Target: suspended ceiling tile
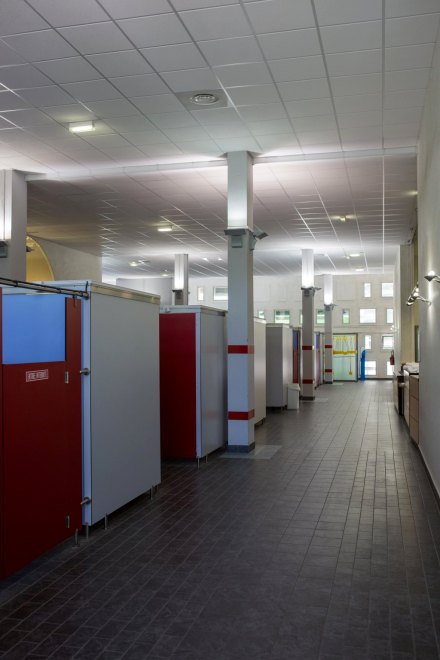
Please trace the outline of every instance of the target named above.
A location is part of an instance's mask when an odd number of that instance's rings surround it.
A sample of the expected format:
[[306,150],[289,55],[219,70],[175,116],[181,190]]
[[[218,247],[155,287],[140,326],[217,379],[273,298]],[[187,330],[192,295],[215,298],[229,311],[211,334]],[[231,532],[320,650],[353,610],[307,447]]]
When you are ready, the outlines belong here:
[[183,26],[176,15],[171,13],[142,17],[119,20],[118,24],[130,40],[139,48],[149,47],[191,42],[190,36]]
[[293,30],[303,28],[314,27],[315,23],[311,5],[307,0],[295,0],[295,4],[289,0],[262,0],[254,2],[244,2],[245,7],[255,32],[260,33],[266,33],[287,30]]
[[36,66],[44,73],[56,83],[62,83],[81,82],[89,80],[95,80],[101,78],[101,74],[82,57],[71,57],[38,62]]
[[251,28],[244,12],[239,4],[185,11],[181,11],[179,15],[194,40],[204,40],[247,36],[252,34]]
[[143,0],[113,0],[99,0],[104,9],[115,19],[138,17],[172,12],[172,8],[168,1],[169,0],[148,0],[148,3]]
[[58,27],[103,21],[108,19],[107,15],[95,0],[58,0],[55,2],[52,0],[29,0],[29,4],[53,26]]
[[239,63],[254,62],[263,60],[263,56],[259,48],[257,40],[252,36],[246,37],[231,38],[207,40],[199,40],[198,45],[211,66],[218,66]]
[[142,54],[155,69],[158,73],[169,71],[202,68],[207,64],[194,43],[177,44],[140,49]]
[[152,68],[141,54],[135,50],[125,50],[127,51],[109,52],[96,54],[87,56],[88,61],[101,72],[102,75],[109,78],[114,78],[122,76],[129,76],[145,74],[152,72]]
[[77,52],[54,30],[50,29],[41,31],[15,35],[5,38],[5,42],[20,54],[29,62],[74,56]]

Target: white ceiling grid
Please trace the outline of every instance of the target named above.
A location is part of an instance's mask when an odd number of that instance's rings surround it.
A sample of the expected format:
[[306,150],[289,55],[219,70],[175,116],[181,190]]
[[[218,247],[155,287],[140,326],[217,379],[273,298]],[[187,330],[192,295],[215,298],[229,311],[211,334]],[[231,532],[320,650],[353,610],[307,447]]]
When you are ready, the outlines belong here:
[[[194,269],[212,275],[226,257],[226,171],[224,167],[142,172],[142,168],[215,160],[229,151],[248,150],[267,158],[298,159],[284,163],[262,163],[255,166],[255,223],[270,235],[255,253],[256,272],[292,272],[299,266],[291,253],[313,245],[323,256],[317,258],[318,269],[348,272],[355,265],[343,258],[348,251],[362,251],[361,265],[373,271],[392,265],[394,246],[407,240],[414,220],[415,150],[440,16],[440,0],[177,0],[2,0],[0,7],[0,166],[47,174],[48,180],[30,184],[30,232],[104,256],[108,275],[133,275],[128,260],[145,257],[144,271],[158,274],[171,267],[173,252],[189,252]],[[176,93],[218,88],[226,91],[230,107],[186,110]],[[95,119],[96,132],[80,137],[68,133],[68,122]],[[176,229],[166,236],[155,231],[162,217],[171,221]],[[382,165],[385,163],[385,190],[382,185]],[[349,216],[344,224],[335,218]]]

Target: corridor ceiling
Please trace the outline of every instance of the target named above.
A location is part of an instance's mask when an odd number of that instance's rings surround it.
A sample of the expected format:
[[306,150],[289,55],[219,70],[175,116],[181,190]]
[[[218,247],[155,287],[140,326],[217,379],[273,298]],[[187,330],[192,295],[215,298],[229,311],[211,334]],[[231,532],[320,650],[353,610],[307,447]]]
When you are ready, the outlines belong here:
[[[298,273],[301,247],[315,248],[317,272],[384,272],[393,266],[396,246],[410,240],[416,224],[416,146],[439,24],[440,0],[0,0],[0,166],[29,172],[29,234],[104,257],[105,277],[161,275],[172,272],[175,253],[190,254],[190,275],[213,275],[226,273],[226,209],[227,175],[225,153],[245,149],[254,155],[254,224],[270,236],[258,243],[255,253],[255,275]],[[199,107],[188,100],[195,92],[214,91],[222,100],[210,107]],[[68,123],[92,119],[96,130],[90,134],[72,135]],[[156,231],[165,223],[173,227],[169,234]]]

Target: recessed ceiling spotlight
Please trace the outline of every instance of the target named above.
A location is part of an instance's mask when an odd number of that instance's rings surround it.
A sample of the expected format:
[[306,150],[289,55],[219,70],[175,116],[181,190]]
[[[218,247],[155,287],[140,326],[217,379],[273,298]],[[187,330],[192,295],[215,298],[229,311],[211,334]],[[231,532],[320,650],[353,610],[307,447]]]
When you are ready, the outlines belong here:
[[139,265],[137,261],[130,261],[129,264],[132,267],[137,267]]
[[208,261],[208,258],[204,257],[203,258],[204,261]]
[[356,270],[355,268],[356,272],[364,272],[365,269],[363,268],[356,268]]
[[208,92],[204,93],[197,93],[190,97],[190,101],[195,104],[199,106],[210,106],[215,104],[219,101],[219,97],[212,93]]
[[216,260],[221,261],[222,261],[224,260],[220,257]]
[[350,256],[348,255],[344,255],[344,258],[348,260],[350,259]]
[[69,123],[68,127],[70,132],[75,133],[81,133],[90,132],[95,130],[95,126],[93,121],[87,121],[85,122],[77,122]]
[[346,216],[339,216],[339,219],[340,221],[345,223],[347,218]]
[[158,232],[170,232],[172,231],[172,227],[168,225],[166,225],[158,227]]
[[362,256],[359,254],[361,253],[350,253],[349,256],[350,258],[354,258]]

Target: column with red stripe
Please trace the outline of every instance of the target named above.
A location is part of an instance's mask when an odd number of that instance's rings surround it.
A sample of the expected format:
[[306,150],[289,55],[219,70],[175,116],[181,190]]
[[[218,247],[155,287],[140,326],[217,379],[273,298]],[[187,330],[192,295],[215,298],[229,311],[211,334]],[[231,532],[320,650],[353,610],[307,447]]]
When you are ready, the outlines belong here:
[[324,343],[325,347],[324,360],[324,382],[327,384],[333,384],[333,311],[334,307],[333,298],[333,276],[327,273],[324,277],[324,298],[325,320],[325,328]]
[[315,397],[315,348],[314,325],[314,297],[316,289],[314,285],[314,254],[312,249],[302,249],[302,313],[303,317],[302,334],[302,371],[301,394],[302,398],[308,400],[313,400]]
[[228,154],[228,228],[225,232],[228,238],[228,448],[233,451],[250,452],[254,447],[254,347],[253,324],[253,250],[255,243],[255,237],[253,231],[253,196],[252,157],[246,152],[234,152]]

